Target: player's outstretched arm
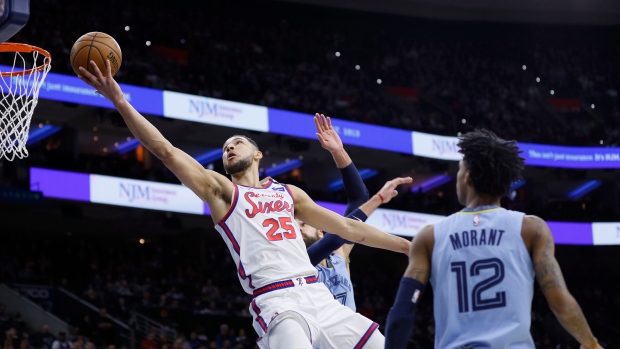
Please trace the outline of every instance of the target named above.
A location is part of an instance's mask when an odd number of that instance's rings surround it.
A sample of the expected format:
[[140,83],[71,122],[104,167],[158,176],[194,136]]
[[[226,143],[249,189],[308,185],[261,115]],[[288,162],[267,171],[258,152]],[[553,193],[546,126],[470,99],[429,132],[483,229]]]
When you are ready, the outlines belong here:
[[[332,252],[339,253],[348,264],[348,257],[354,245],[354,244],[337,235],[324,232],[324,237],[310,246],[307,250],[311,263],[315,265],[322,260],[328,257]],[[370,215],[383,203],[388,202],[399,193],[395,189],[400,185],[406,183],[411,183],[411,177],[406,177],[402,178],[396,178],[387,182],[381,190],[371,198],[358,208],[349,213],[345,217],[355,219],[364,223]],[[342,247],[342,250],[336,250]]]
[[358,208],[368,217],[381,205],[390,202],[392,198],[396,197],[398,194],[397,187],[403,184],[407,184],[412,182],[412,177],[398,177],[386,182],[384,186],[371,198]]
[[415,319],[415,310],[420,297],[430,276],[431,268],[431,255],[434,243],[434,226],[430,225],[425,227],[414,237],[409,254],[409,264],[400,282],[393,306],[390,310],[386,322],[385,349],[405,349],[411,337]]
[[324,149],[328,150],[332,155],[337,166],[340,170],[345,192],[347,196],[347,207],[345,211],[345,216],[352,212],[369,199],[369,193],[359,173],[348,154],[344,148],[341,138],[333,127],[330,118],[322,114],[316,113],[314,119],[317,138]]
[[408,253],[410,242],[407,240],[381,231],[381,230],[359,221],[341,216],[334,212],[317,205],[304,191],[293,185],[288,185],[295,199],[295,213],[296,217],[316,228],[325,231],[329,231],[341,237],[354,243],[358,243],[372,247],[380,248],[397,252]]
[[[337,166],[340,170],[345,192],[347,197],[347,206],[344,215],[364,222],[368,217],[358,208],[369,199],[368,191],[357,169],[345,149],[341,139],[331,123],[331,119],[322,114],[317,113],[314,117],[314,122],[317,133],[317,137],[322,147],[331,153]],[[346,262],[354,244],[337,235],[324,232],[324,237],[310,246],[307,250],[311,263],[316,264],[326,258],[332,253],[338,253]]]
[[224,216],[232,194],[233,186],[229,179],[217,172],[206,170],[193,158],[181,150],[175,147],[143,116],[125,99],[120,87],[111,75],[110,61],[106,60],[107,75],[103,75],[94,62],[90,62],[95,73],[92,74],[80,66],[81,75],[78,76],[86,83],[96,89],[97,92],[112,102],[123,118],[131,132],[145,147],[165,164],[177,177],[180,181],[210,206],[215,221]]
[[600,348],[596,339],[593,335],[582,311],[578,304],[567,288],[559,265],[554,255],[555,247],[552,234],[547,224],[541,218],[534,216],[525,216],[523,223],[523,235],[532,237],[531,253],[537,281],[551,308],[557,318],[564,328],[580,343],[582,348]]

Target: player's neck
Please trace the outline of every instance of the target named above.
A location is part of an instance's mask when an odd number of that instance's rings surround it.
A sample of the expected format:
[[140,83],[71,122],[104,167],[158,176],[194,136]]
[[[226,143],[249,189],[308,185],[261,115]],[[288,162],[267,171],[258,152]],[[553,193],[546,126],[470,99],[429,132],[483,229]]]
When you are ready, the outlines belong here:
[[497,197],[492,197],[485,195],[473,195],[472,197],[467,200],[465,207],[467,208],[471,208],[471,209],[483,206],[500,206],[501,202],[501,198]]
[[256,170],[253,166],[242,172],[237,173],[231,176],[232,182],[239,185],[255,187],[261,187],[260,181],[257,167]]
[[326,259],[325,259],[323,260],[322,260],[319,264],[324,267],[326,268],[328,267]]

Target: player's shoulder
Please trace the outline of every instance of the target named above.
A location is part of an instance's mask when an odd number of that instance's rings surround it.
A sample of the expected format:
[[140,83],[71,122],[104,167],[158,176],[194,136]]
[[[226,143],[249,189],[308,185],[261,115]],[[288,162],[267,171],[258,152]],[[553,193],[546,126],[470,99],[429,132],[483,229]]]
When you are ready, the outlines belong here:
[[428,224],[418,231],[412,242],[415,244],[419,244],[423,245],[426,249],[432,249],[435,241],[435,224]]
[[435,230],[435,224],[428,224],[423,227],[423,228],[419,230],[418,234],[415,236],[424,236],[433,235]]
[[546,222],[541,218],[537,216],[533,215],[524,215],[523,220],[521,234],[525,244],[530,252],[535,243],[543,243],[549,240],[553,241],[553,237],[551,232]]
[[522,230],[524,232],[536,231],[540,231],[548,229],[547,223],[541,218],[535,215],[529,215],[525,214],[523,217]]
[[285,187],[289,188],[295,186],[288,184],[280,182],[269,176],[264,178],[260,181],[262,187],[264,188],[277,187]]

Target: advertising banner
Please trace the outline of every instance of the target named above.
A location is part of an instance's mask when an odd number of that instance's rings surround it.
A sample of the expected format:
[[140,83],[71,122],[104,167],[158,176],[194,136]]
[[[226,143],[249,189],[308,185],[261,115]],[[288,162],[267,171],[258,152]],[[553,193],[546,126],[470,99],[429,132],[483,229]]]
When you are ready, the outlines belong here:
[[266,107],[223,100],[212,98],[168,91],[163,91],[163,104],[164,116],[172,118],[196,122],[264,132],[269,132],[268,112]]
[[413,144],[412,152],[414,155],[419,156],[436,159],[459,161],[461,160],[462,156],[458,151],[457,143],[459,139],[456,137],[442,136],[418,132],[413,131],[412,134],[412,146]]
[[203,201],[197,197],[189,188],[179,185],[138,180],[90,174],[90,202],[130,207],[195,214],[204,214]]
[[[409,131],[342,120],[331,117],[332,124],[334,128],[338,133],[344,144],[396,152],[400,153],[411,154],[411,132]],[[306,114],[271,108],[269,108],[269,132],[274,133],[316,140],[316,130],[313,119],[313,115]]]

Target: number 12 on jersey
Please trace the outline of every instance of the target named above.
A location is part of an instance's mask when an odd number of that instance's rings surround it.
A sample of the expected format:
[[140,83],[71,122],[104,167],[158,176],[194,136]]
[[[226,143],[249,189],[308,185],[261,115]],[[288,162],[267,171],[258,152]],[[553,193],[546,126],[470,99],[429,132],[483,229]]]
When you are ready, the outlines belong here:
[[[280,217],[277,219],[273,218],[267,219],[262,223],[263,227],[270,227],[266,235],[269,241],[279,241],[284,239],[294,239],[297,237],[295,229],[293,225],[290,217]],[[280,232],[280,229],[285,230]]]
[[[504,278],[504,264],[500,259],[496,258],[478,260],[471,264],[470,273],[470,277],[478,276],[483,269],[492,269],[493,274],[487,278],[475,284],[472,291],[471,296],[472,311],[476,311],[504,307],[506,306],[506,296],[505,291],[496,292],[494,298],[482,298],[482,293],[492,287],[501,283]],[[467,266],[465,261],[451,263],[451,271],[456,274],[459,313],[469,312],[469,294],[468,287]]]

